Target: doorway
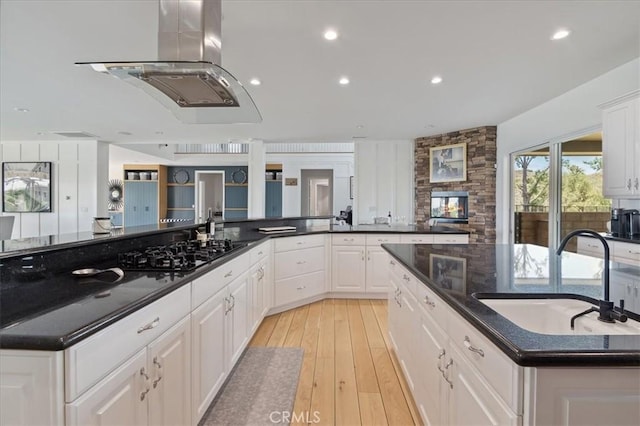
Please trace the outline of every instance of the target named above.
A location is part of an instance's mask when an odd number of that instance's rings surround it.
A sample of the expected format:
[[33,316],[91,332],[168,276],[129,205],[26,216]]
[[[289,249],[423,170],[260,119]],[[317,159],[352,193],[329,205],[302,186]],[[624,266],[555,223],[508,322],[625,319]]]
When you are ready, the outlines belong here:
[[224,171],[201,171],[195,170],[195,215],[196,223],[203,223],[210,214],[212,218],[224,219],[224,208],[225,194],[224,189],[225,175]]
[[331,215],[333,210],[333,169],[303,169],[301,172],[301,216],[324,216]]

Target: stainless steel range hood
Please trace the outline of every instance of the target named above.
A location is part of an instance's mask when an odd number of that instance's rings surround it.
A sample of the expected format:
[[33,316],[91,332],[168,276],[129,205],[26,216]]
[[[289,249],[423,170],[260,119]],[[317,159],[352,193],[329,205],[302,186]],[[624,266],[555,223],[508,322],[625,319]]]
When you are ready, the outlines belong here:
[[156,61],[147,61],[77,62],[76,65],[87,65],[100,72],[110,74],[148,93],[170,110],[182,122],[200,124],[257,123],[263,120],[247,90],[227,71],[219,65],[221,61],[221,0],[159,0],[158,57],[162,60]]

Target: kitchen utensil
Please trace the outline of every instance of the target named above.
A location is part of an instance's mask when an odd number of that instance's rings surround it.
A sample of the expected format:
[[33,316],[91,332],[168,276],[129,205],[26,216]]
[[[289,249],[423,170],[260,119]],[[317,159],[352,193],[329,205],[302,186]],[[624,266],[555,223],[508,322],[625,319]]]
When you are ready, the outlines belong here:
[[90,277],[107,272],[111,272],[116,274],[117,278],[114,282],[120,281],[124,275],[123,269],[116,267],[112,268],[104,269],[88,268],[76,270],[72,271],[72,275],[79,277]]

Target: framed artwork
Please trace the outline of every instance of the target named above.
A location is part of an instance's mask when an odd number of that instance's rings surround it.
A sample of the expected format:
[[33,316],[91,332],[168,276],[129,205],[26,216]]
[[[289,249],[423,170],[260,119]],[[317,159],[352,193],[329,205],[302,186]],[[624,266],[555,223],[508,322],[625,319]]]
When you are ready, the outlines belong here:
[[51,162],[3,162],[3,212],[52,212],[51,197]]
[[430,183],[446,182],[467,181],[467,160],[466,143],[460,143],[451,145],[435,147],[430,148]]
[[439,255],[431,253],[430,256],[430,278],[434,283],[444,289],[460,295],[466,295],[466,259],[457,257]]

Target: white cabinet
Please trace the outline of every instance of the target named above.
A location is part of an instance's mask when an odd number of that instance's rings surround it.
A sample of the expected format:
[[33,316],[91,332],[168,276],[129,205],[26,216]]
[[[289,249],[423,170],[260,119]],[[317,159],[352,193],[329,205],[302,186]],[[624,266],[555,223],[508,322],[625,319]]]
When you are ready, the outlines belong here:
[[[230,274],[234,270],[233,275],[238,275],[235,279],[208,299],[192,312],[192,367],[191,374],[193,399],[191,407],[193,423],[197,423],[204,414],[247,344],[251,332],[250,328],[249,277],[248,271],[238,274],[238,270],[230,265],[224,265],[193,282],[202,288],[205,284],[214,289],[216,281],[211,279],[220,276],[220,269],[226,272],[222,276]],[[247,254],[235,265],[249,263]]]
[[192,418],[195,425],[205,413],[209,405],[224,382],[227,372],[225,360],[225,333],[228,304],[227,290],[223,289],[192,312]]
[[[610,254],[610,260],[616,262],[638,266],[640,266],[640,244],[623,242],[624,241],[611,240],[607,240]],[[604,249],[602,243],[595,238],[584,236],[577,236],[577,253],[586,255],[602,259],[604,258]]]
[[640,198],[640,154],[640,91],[636,91],[600,106],[603,110],[603,192],[606,197],[627,199]]
[[614,302],[617,307],[619,304],[620,300],[624,300],[624,309],[636,313],[640,313],[640,277],[633,274],[624,272],[624,270],[614,270],[616,269],[610,271],[610,300]]
[[64,391],[63,387],[64,373],[63,352],[52,352],[25,350],[0,350],[0,424],[5,425],[25,426],[32,425],[60,425],[64,423]]
[[521,423],[519,402],[522,395],[518,385],[522,368],[517,366],[461,319],[436,296],[403,267],[394,264],[391,274],[392,290],[389,294],[389,332],[402,368],[424,422],[428,425],[517,425]]
[[249,290],[251,303],[250,310],[250,333],[253,334],[270,308],[271,302],[272,286],[270,260],[271,262],[270,249],[270,240],[251,251],[251,262],[252,264],[249,277],[250,283],[250,288]]
[[191,425],[191,384],[190,357],[191,353],[190,338],[190,317],[186,316],[177,324],[136,354],[73,402],[66,405],[67,425]]
[[366,259],[365,255],[366,247],[366,238],[365,234],[333,234],[331,240],[332,240],[331,285],[332,291],[339,292],[357,292],[361,293],[365,291],[366,273]]
[[294,307],[300,302],[307,302],[312,300],[311,298],[326,292],[326,273],[329,262],[327,235],[309,235],[302,236],[279,238],[274,241],[274,298],[273,305],[280,310]]

